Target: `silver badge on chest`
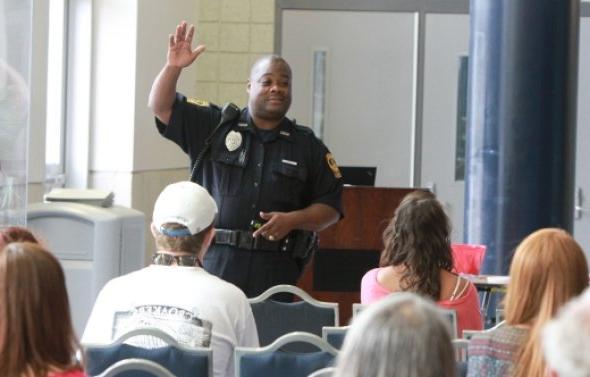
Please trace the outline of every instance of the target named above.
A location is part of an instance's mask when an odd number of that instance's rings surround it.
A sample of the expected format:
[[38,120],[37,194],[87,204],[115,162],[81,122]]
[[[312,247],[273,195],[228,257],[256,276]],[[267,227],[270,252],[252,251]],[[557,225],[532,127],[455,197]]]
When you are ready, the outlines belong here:
[[236,150],[241,146],[243,139],[242,140],[242,135],[240,132],[234,131],[230,131],[226,136],[225,140],[225,144],[228,150],[228,151],[232,152]]

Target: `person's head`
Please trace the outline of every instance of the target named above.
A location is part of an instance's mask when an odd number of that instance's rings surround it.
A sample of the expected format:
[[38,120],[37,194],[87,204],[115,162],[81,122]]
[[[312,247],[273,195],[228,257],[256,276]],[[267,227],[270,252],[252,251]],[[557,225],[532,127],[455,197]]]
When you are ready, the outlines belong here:
[[286,115],[291,103],[291,81],[292,77],[291,68],[283,58],[273,55],[262,57],[253,64],[247,86],[247,91],[249,95],[248,106],[251,115],[256,118],[260,118],[269,121],[280,121]]
[[553,376],[566,377],[585,377],[590,376],[590,359],[587,352],[590,348],[590,291],[588,288],[582,296],[573,299],[562,307],[556,318],[547,323],[542,332],[542,344],[546,363]]
[[49,368],[65,370],[78,366],[74,355],[80,348],[73,329],[63,270],[55,257],[40,245],[27,242],[13,242],[4,247],[0,253],[0,376],[22,376],[26,372],[34,372],[29,375],[45,376]]
[[396,293],[366,308],[353,322],[346,336],[342,349],[337,358],[335,376],[340,377],[394,377],[398,376],[409,377],[446,377],[455,376],[455,360],[448,321],[444,319],[438,308],[431,302],[412,293]]
[[527,340],[519,352],[516,372],[518,376],[535,375],[543,373],[544,366],[539,341],[540,328],[553,317],[559,308],[572,297],[581,293],[588,284],[588,271],[587,262],[583,251],[576,241],[566,232],[560,229],[550,228],[536,231],[525,238],[517,247],[513,257],[509,272],[510,280],[504,302],[506,322],[511,325],[525,325],[530,326],[530,332]]
[[3,229],[0,229],[0,249],[12,242],[26,242],[39,243],[37,239],[28,229],[22,227],[14,226]]
[[381,255],[380,266],[403,266],[405,270],[400,283],[402,290],[413,291],[425,295],[435,300],[439,300],[440,290],[440,269],[451,271],[453,266],[452,252],[450,246],[450,222],[441,205],[436,199],[415,199],[411,200],[403,200],[396,210],[393,218],[385,230],[383,235],[384,249]]
[[214,235],[213,223],[218,212],[217,205],[206,189],[195,183],[186,181],[169,184],[160,194],[155,202],[151,229],[154,236],[157,250],[175,253],[196,254],[201,260]]
[[431,191],[427,189],[419,189],[411,192],[405,195],[402,199],[400,203],[400,205],[408,202],[411,201],[427,199],[436,199],[436,195]]

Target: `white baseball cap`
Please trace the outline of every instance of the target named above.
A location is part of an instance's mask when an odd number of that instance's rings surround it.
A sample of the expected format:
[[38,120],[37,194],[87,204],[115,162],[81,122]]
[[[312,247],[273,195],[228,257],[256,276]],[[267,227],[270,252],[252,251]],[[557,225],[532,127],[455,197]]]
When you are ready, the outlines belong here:
[[[208,192],[201,186],[195,183],[188,181],[183,181],[168,185],[160,194],[155,202],[153,216],[153,224],[159,231],[169,236],[188,236],[196,234],[200,232],[212,224],[218,212],[217,206],[214,200]],[[161,227],[166,223],[176,223],[185,226],[190,232],[190,234],[181,230],[170,233],[171,229],[167,231]]]

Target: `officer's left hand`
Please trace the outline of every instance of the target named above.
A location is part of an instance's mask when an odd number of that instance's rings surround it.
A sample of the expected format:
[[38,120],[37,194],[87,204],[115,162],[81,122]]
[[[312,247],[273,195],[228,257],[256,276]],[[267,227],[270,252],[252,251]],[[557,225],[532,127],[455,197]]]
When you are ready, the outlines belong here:
[[260,212],[260,217],[266,221],[258,230],[253,233],[253,237],[261,236],[272,241],[276,241],[281,239],[288,235],[288,234],[293,228],[293,226],[288,213],[282,212]]

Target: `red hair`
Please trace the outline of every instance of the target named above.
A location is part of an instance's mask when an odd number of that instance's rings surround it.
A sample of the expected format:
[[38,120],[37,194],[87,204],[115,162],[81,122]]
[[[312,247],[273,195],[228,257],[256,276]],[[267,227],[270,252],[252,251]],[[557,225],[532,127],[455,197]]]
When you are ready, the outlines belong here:
[[0,231],[0,249],[12,242],[29,242],[39,244],[39,242],[35,236],[27,229],[23,227],[13,226],[14,227],[9,227]]

